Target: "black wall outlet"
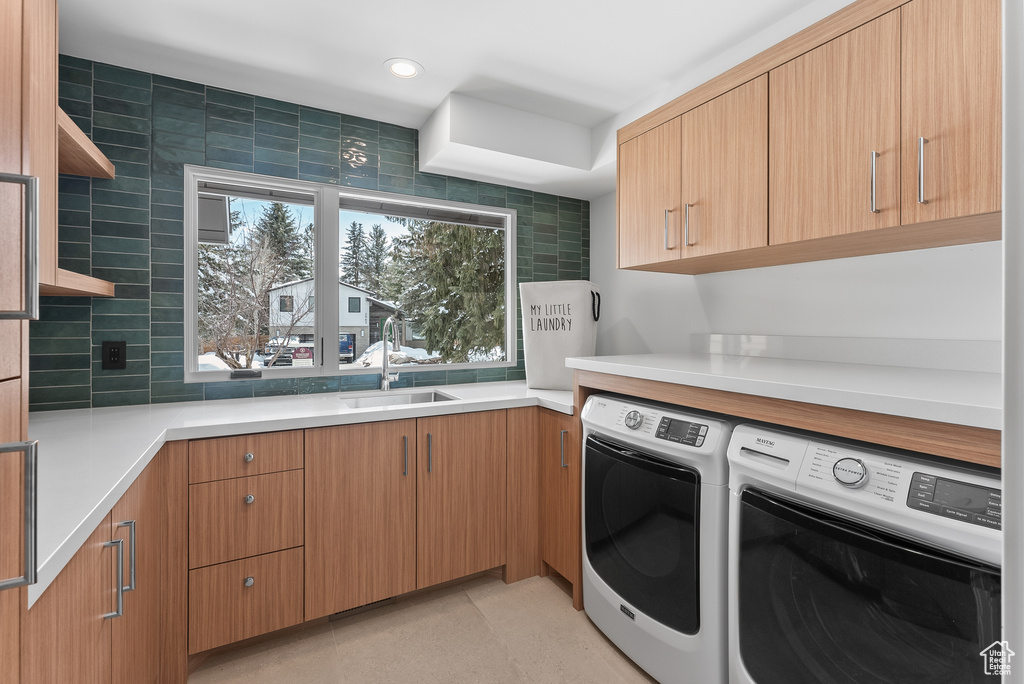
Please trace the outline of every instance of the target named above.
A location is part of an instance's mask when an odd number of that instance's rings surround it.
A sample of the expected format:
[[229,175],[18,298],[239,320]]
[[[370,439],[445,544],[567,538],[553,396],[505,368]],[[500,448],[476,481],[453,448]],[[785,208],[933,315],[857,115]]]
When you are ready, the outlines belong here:
[[102,370],[111,370],[126,369],[126,341],[102,341]]

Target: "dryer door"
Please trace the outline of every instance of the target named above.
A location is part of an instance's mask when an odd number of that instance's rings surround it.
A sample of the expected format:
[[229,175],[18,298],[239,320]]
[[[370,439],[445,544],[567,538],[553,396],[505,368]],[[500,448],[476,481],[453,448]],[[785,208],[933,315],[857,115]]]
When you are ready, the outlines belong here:
[[741,494],[738,609],[740,657],[755,684],[968,684],[992,681],[980,652],[1000,638],[1000,570],[966,560],[778,498],[748,489]]
[[588,561],[599,576],[634,609],[679,632],[696,635],[700,627],[698,583],[699,475],[690,468],[666,462],[591,435],[586,442],[584,473],[585,505],[584,515],[585,545]]

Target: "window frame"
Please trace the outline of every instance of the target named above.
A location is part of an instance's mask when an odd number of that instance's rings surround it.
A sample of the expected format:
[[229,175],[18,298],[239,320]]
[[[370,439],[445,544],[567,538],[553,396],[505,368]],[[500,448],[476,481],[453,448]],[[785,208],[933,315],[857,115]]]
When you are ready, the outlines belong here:
[[[362,298],[349,296],[348,298],[348,313],[362,313],[361,306]],[[353,309],[353,301],[355,304],[355,309]]]
[[494,217],[502,222],[504,234],[505,276],[505,361],[391,366],[397,373],[516,367],[518,357],[517,320],[518,316],[517,211],[512,209],[443,200],[341,186],[196,165],[184,165],[184,347],[184,383],[226,382],[232,379],[230,370],[198,371],[198,354],[192,353],[198,338],[198,213],[199,201],[200,183],[205,182],[237,186],[265,192],[276,191],[312,195],[314,204],[314,298],[317,303],[314,315],[315,344],[320,362],[312,367],[277,367],[266,369],[262,379],[354,375],[381,375],[380,367],[352,367],[348,364],[324,362],[335,357],[323,352],[337,345],[329,332],[339,330],[341,298],[337,278],[320,276],[337,269],[337,259],[327,256],[340,254],[340,212],[344,200],[376,201],[419,208],[445,209]]

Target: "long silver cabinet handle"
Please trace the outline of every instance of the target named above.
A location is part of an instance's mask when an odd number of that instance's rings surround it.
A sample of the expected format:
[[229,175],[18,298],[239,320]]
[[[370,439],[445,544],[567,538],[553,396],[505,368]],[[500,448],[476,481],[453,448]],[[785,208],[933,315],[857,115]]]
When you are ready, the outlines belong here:
[[403,436],[404,450],[404,459],[403,476],[408,476],[408,436]]
[[39,320],[39,182],[37,177],[18,174],[0,173],[0,183],[16,183],[24,185],[24,248],[25,252],[24,309],[13,311],[0,311],[0,319],[9,320]]
[[24,467],[24,533],[23,574],[19,577],[0,581],[0,590],[15,588],[35,584],[37,580],[37,518],[38,440],[0,444],[0,454],[19,452],[23,453]]
[[689,210],[690,206],[688,203],[684,205],[684,242],[683,246],[687,247],[691,246],[689,236]]
[[428,432],[427,438],[428,436],[428,473],[432,472],[432,434]]
[[668,221],[670,210],[665,208],[664,213],[664,250],[669,250],[668,237]]
[[565,459],[565,436],[568,430],[561,430],[560,437],[561,461],[561,467],[564,468],[568,467],[568,464]]
[[928,140],[923,137],[919,137],[918,142],[918,203],[923,204],[927,204],[924,194],[924,147]]
[[118,527],[129,527],[129,545],[130,549],[129,558],[129,583],[122,589],[126,592],[136,590],[136,569],[137,565],[136,542],[136,520],[126,520],[118,523]]
[[105,548],[118,546],[117,567],[117,593],[116,608],[114,612],[106,613],[101,617],[108,619],[123,616],[124,584],[124,539],[117,539],[103,543]]
[[872,151],[870,161],[871,180],[870,185],[870,213],[879,213],[877,206],[876,192],[877,186],[877,175],[876,162],[879,155],[876,151]]

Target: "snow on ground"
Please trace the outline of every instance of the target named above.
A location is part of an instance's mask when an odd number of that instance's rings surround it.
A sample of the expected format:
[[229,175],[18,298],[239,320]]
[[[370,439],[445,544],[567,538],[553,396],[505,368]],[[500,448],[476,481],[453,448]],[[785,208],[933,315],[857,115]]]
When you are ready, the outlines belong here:
[[[389,351],[389,365],[414,365],[440,362],[440,356],[439,352],[429,353],[426,349],[400,346],[400,351]],[[383,342],[377,342],[370,346],[354,361],[353,365],[368,367],[381,367],[383,362]]]

